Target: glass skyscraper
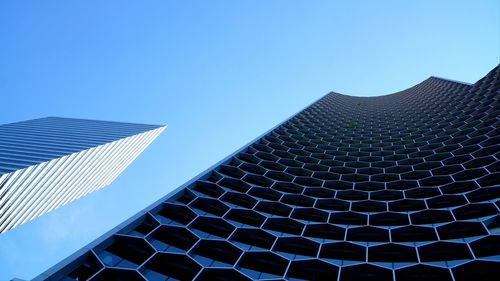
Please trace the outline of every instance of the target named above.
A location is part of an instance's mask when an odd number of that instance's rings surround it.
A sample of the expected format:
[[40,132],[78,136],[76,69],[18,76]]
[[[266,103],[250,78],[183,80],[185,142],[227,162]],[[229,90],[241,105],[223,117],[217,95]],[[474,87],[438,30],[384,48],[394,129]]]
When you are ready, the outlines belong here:
[[500,93],[500,71],[498,67],[473,85],[434,77],[398,93],[376,97],[354,97],[332,92],[187,183],[43,274],[35,280],[246,280],[254,279],[288,280],[488,280],[500,276]]
[[4,232],[109,184],[164,130],[164,126],[148,125],[79,119],[50,117],[0,125],[0,232]]

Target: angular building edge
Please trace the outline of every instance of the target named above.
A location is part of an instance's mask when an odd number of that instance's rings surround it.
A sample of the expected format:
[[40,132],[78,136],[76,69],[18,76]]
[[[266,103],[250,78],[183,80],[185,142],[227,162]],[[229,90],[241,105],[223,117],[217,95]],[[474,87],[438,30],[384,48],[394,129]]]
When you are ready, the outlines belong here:
[[[62,277],[70,272],[79,265],[81,260],[86,258],[85,252],[86,253],[119,231],[130,225],[130,223],[140,218],[166,200],[174,198],[180,191],[196,182],[196,181],[207,177],[213,169],[230,161],[233,157],[241,152],[260,139],[264,137],[290,120],[314,104],[319,101],[332,92],[328,92],[328,93],[315,100],[292,115],[242,146],[231,154],[219,161],[197,175],[187,182],[176,188],[158,200],[154,202],[134,215],[99,237],[95,240],[80,249],[63,260],[50,268],[33,279],[33,281],[52,280],[58,280]],[[63,269],[64,267],[64,271],[59,271]]]
[[108,185],[114,181],[167,126],[159,126],[154,129],[67,155],[24,168],[4,175],[0,179],[0,215],[0,234],[84,196]]
[[[302,112],[316,103],[315,101],[311,104],[272,128],[243,146],[239,149],[222,160],[218,162],[189,181],[170,192],[165,196],[160,199],[109,231],[97,239],[54,266],[35,278],[34,280],[58,280],[79,266],[82,259],[85,259],[89,251],[93,252],[93,248],[120,231],[127,227],[134,227],[130,224],[154,209],[167,200],[175,200],[178,192],[190,186],[198,180],[208,177],[211,171],[223,164],[230,162],[232,158],[242,152],[250,146],[284,124],[289,121]],[[452,83],[458,83],[466,85],[475,85],[438,77],[432,76],[425,80],[434,79],[445,80]],[[324,98],[322,96],[318,101]]]

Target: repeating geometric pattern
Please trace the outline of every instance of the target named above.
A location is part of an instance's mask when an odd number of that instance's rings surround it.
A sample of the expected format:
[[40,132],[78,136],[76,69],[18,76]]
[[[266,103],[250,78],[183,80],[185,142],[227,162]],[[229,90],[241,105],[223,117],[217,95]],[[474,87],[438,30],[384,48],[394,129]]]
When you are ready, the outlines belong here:
[[166,200],[149,209],[140,217],[91,248],[74,260],[39,277],[54,280],[243,280],[255,279],[276,280],[466,280],[484,280],[500,273],[500,118],[500,71],[498,67],[474,85],[470,85],[432,77],[413,87],[394,94],[377,97],[352,97],[332,92]]
[[166,127],[161,126],[66,118],[49,117],[0,125],[0,234],[110,184]]

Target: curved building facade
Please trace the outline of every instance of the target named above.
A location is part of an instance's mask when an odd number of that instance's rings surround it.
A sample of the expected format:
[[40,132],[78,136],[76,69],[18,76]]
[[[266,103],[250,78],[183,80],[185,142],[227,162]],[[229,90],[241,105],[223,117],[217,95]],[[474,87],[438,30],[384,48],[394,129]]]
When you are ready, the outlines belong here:
[[500,71],[498,67],[473,85],[432,77],[406,90],[390,95],[375,97],[354,97],[332,92],[124,223],[74,255],[38,277],[39,280],[238,280],[260,279],[273,280],[485,280],[500,273],[500,133]]

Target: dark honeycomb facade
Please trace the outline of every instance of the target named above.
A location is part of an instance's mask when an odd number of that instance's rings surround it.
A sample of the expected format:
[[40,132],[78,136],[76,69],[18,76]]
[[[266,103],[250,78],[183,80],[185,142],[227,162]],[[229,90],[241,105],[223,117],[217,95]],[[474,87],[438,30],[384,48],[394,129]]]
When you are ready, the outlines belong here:
[[413,87],[394,94],[377,97],[353,97],[332,92],[176,192],[143,212],[112,233],[83,250],[77,256],[41,275],[39,279],[62,280],[236,280],[262,279],[271,280],[486,280],[500,273],[500,71],[498,67],[473,85],[432,77]]

